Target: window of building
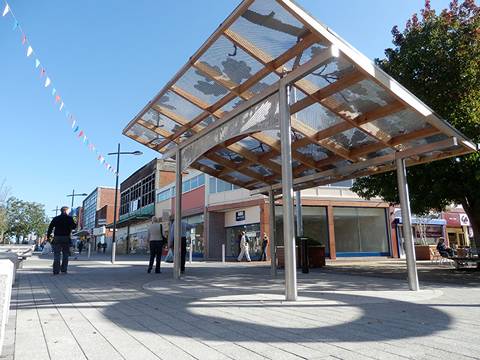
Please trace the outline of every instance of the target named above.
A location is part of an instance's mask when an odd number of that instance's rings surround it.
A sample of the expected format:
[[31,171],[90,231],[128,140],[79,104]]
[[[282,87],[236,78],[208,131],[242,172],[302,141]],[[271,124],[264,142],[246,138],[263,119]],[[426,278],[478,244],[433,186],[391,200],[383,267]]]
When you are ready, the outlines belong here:
[[220,179],[214,178],[215,177],[210,177],[210,188],[209,190],[210,194],[217,193],[239,189],[240,187],[237,186],[229,183]]
[[[323,206],[302,206],[302,212],[304,236],[312,238],[311,245],[321,245],[325,246],[326,253],[329,254],[329,238],[327,214],[327,208]],[[276,242],[283,246],[284,242],[283,233],[283,210],[282,206],[275,206],[275,216]],[[296,232],[296,213],[295,215],[295,234]]]
[[334,207],[334,222],[335,240],[337,255],[352,253],[372,253],[372,255],[388,255],[389,251],[386,215],[385,208],[365,208],[343,207]]
[[[205,174],[200,174],[188,180],[183,181],[182,186],[182,193],[185,193],[189,191],[193,190],[202,186],[205,184]],[[171,188],[164,190],[157,194],[157,202],[165,201],[175,196],[175,186],[171,187]]]

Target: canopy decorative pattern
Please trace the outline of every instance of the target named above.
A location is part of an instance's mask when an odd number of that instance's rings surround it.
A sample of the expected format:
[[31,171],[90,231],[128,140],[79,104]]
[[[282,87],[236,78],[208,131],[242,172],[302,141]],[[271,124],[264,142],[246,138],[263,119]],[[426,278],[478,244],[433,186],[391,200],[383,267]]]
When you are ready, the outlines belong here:
[[304,188],[394,169],[395,158],[405,158],[408,166],[475,151],[477,147],[364,56],[289,0],[244,0],[175,76],[124,129],[125,135],[169,157],[179,148],[185,158],[182,163],[229,182],[257,192],[281,188],[281,154],[278,118],[278,84],[281,78],[290,78],[290,110],[292,129],[292,166],[295,189]]

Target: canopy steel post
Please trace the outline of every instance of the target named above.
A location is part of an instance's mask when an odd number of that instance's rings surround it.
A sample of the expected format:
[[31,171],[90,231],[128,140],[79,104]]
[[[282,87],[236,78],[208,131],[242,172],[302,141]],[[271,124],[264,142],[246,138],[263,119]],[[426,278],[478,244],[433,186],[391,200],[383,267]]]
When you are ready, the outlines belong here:
[[269,238],[270,246],[271,272],[272,277],[277,275],[276,249],[276,245],[275,224],[275,204],[274,195],[273,191],[269,191],[269,226],[270,240]]
[[402,158],[400,159],[396,159],[397,177],[402,217],[403,229],[405,240],[405,248],[407,267],[409,287],[412,291],[419,291],[419,285],[414,247],[411,219],[411,213],[408,186],[406,174],[405,160]]
[[176,189],[175,206],[174,229],[174,264],[173,275],[174,279],[179,279],[181,274],[180,272],[181,268],[181,230],[182,232],[181,219],[182,210],[181,208],[182,188],[181,151],[177,149],[176,156]]
[[292,158],[291,139],[291,124],[289,104],[289,92],[287,88],[288,84],[284,80],[280,80],[279,85],[279,99],[281,151],[282,171],[283,214],[284,251],[285,255],[285,292],[287,301],[295,301],[297,297],[296,258],[295,238],[294,227],[293,192]]
[[301,191],[299,190],[295,192],[296,212],[296,224],[297,226],[296,231],[297,237],[303,236],[303,219],[302,210]]

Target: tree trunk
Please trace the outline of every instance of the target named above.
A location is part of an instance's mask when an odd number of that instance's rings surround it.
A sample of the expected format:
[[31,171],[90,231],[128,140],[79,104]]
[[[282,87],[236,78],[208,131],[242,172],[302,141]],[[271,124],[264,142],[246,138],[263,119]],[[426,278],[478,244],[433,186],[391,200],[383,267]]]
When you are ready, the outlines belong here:
[[[473,231],[474,239],[474,244],[477,251],[480,256],[480,202],[476,201],[467,201],[470,199],[466,199],[466,201],[461,203],[464,209],[469,218],[471,226]],[[477,263],[477,268],[480,269],[480,262]]]
[[469,218],[471,226],[473,230],[475,247],[480,250],[480,202],[476,201],[466,201],[462,202],[462,206]]

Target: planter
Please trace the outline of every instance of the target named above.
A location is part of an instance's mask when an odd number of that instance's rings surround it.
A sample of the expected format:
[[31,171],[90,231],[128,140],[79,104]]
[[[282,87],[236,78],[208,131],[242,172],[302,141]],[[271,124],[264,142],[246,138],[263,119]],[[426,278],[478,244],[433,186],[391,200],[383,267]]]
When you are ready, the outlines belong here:
[[[317,268],[325,266],[325,246],[308,246],[309,264],[309,268]],[[284,246],[277,246],[276,257],[277,255],[277,267],[282,268],[285,266]],[[301,267],[299,246],[296,246],[296,260],[297,268]]]
[[428,245],[415,245],[415,252],[416,260],[431,260],[431,255],[430,246]]

